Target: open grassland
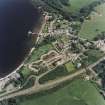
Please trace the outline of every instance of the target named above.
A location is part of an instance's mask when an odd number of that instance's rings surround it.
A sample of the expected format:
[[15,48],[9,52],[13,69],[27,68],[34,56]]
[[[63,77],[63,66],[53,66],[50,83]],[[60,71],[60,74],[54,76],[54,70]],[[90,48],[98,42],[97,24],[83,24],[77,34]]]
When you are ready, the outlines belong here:
[[79,12],[81,8],[89,5],[95,1],[99,1],[97,0],[42,0],[49,5],[51,7],[52,7],[57,10],[61,11],[65,14],[66,13],[70,13],[74,14]]
[[48,92],[45,93],[45,91],[43,94],[39,95],[33,95],[29,97],[28,98],[27,100],[26,96],[23,100],[22,98],[20,105],[105,105],[105,101],[102,97],[98,92],[96,88],[88,81],[83,81],[85,80],[77,79],[79,80],[75,80],[64,87],[62,88],[60,88],[56,90],[51,91],[50,93]]
[[99,1],[97,0],[69,0],[69,4],[70,4],[69,8],[72,14],[73,13],[77,13],[81,8],[89,5],[95,1]]
[[85,20],[85,22],[83,24],[79,34],[80,37],[85,38],[91,40],[95,37],[100,33],[105,31],[105,3],[103,4],[102,4],[96,7],[95,9],[96,11],[91,13],[90,15],[91,19],[89,20]]
[[44,45],[34,50],[31,56],[28,60],[29,63],[30,61],[30,63],[34,61],[39,60],[42,55],[47,53],[54,48],[53,47],[51,44],[47,44],[45,45]]
[[68,73],[69,73],[65,67],[66,66],[60,66],[58,67],[54,70],[50,72],[41,78],[40,78],[39,82],[42,84],[48,82],[49,81],[56,80],[58,78],[68,75]]
[[85,54],[88,58],[87,59],[89,65],[94,63],[104,56],[105,55],[102,51],[96,50],[87,50],[89,51],[85,52]]

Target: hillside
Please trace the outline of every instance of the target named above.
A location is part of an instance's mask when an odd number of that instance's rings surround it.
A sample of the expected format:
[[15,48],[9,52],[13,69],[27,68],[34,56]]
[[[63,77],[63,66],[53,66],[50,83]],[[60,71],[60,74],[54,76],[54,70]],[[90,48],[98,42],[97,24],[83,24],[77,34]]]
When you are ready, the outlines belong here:
[[[44,9],[49,11],[52,12],[58,12],[62,14],[63,14],[63,16],[71,18],[70,17],[72,16],[81,17],[82,14],[82,16],[86,15],[86,16],[90,13],[92,9],[102,1],[104,0],[33,0],[33,4],[36,5],[38,4],[39,5],[43,7],[43,11]],[[81,10],[83,10],[82,12],[81,14]]]

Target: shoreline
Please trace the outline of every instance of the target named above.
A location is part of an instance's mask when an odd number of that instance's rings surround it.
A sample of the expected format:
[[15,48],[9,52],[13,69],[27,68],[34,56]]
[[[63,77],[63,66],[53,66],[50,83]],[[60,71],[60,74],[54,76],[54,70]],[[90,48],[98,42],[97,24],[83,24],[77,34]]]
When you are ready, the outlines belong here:
[[[1,76],[0,81],[2,81],[8,78],[21,69],[24,65],[26,60],[30,57],[32,53],[35,49],[36,48],[30,48],[29,52],[26,56],[22,63],[14,70],[8,74],[4,77],[2,77]],[[41,34],[42,27],[44,23],[44,18],[42,14],[41,15],[41,16],[38,23],[37,22],[36,28],[34,25],[33,27],[33,31],[31,31],[37,33],[37,36],[34,36],[37,38],[35,39],[36,41],[40,32]]]

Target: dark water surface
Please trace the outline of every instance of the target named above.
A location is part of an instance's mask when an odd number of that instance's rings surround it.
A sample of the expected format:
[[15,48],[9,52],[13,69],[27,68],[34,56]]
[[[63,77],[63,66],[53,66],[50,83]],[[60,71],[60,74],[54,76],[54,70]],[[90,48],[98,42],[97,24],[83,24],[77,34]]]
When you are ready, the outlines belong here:
[[0,78],[6,75],[14,70],[23,60],[26,54],[29,50],[26,43],[27,43],[27,34],[30,29],[32,29],[33,26],[36,25],[39,19],[40,15],[39,11],[33,7],[33,5],[27,0],[0,0]]

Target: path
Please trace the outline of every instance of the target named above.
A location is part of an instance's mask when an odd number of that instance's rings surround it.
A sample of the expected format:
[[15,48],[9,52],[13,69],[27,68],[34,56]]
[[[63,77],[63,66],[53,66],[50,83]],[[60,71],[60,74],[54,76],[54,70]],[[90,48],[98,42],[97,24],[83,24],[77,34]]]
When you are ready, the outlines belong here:
[[15,97],[24,95],[28,95],[38,93],[38,92],[47,90],[55,87],[61,83],[62,83],[68,80],[71,80],[76,77],[85,72],[86,72],[85,69],[81,69],[83,70],[80,70],[77,72],[68,76],[63,77],[54,81],[46,83],[45,84],[36,86],[36,85],[31,88],[23,90],[23,91],[16,92],[11,94],[9,94],[5,96],[0,97],[0,101],[7,99],[9,99]]

